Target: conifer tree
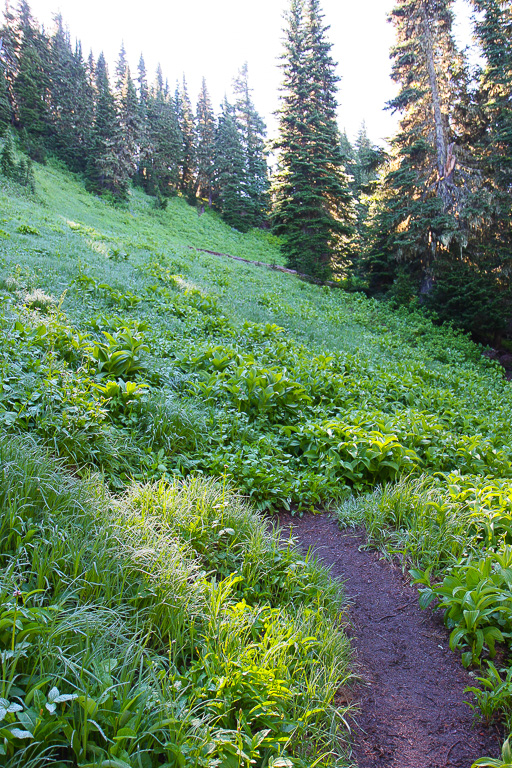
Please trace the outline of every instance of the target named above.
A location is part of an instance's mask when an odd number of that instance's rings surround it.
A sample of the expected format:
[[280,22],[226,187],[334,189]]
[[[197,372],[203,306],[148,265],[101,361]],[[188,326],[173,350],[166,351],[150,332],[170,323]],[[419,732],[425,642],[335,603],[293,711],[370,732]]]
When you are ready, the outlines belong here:
[[17,112],[17,122],[19,127],[24,129],[27,140],[26,150],[36,160],[45,161],[45,141],[48,133],[49,117],[47,106],[49,85],[49,44],[45,34],[37,29],[26,0],[21,0],[17,16],[17,36],[18,42],[16,75],[13,86]]
[[139,159],[141,136],[141,125],[139,104],[136,89],[128,67],[125,77],[125,84],[120,107],[120,121],[123,138],[123,144],[126,160],[130,168],[130,176],[134,175],[139,165]]
[[150,167],[153,148],[150,141],[148,111],[149,113],[149,90],[147,78],[147,72],[145,62],[141,53],[137,69],[137,77],[138,105],[139,147],[137,157],[137,164],[136,173],[134,177],[134,182],[143,188],[147,189],[148,168]]
[[[501,215],[496,216],[498,198],[493,178],[499,173],[490,161],[493,130],[485,107],[479,109],[468,88],[467,67],[452,38],[452,0],[403,0],[391,11],[397,34],[397,43],[392,52],[394,78],[400,85],[400,92],[389,105],[402,113],[400,129],[394,140],[390,165],[372,222],[372,243],[367,260],[371,286],[377,290],[395,279],[402,281],[407,273],[413,290],[444,319],[454,320],[480,338],[505,326],[509,287],[507,273],[503,268],[506,255],[500,253],[498,232]],[[463,298],[471,295],[474,300],[472,309]],[[502,295],[499,303],[494,300],[497,291]],[[486,101],[479,93],[479,102]]]
[[225,98],[222,104],[215,137],[215,187],[222,215],[227,224],[245,233],[252,225],[247,216],[246,196],[244,188],[245,174],[245,164],[244,151],[233,108]]
[[179,187],[181,192],[191,201],[195,199],[196,183],[196,135],[195,120],[184,75],[183,75],[182,87],[177,91],[175,101],[179,127],[181,132],[182,142],[180,177]]
[[340,134],[340,147],[343,164],[351,185],[354,185],[354,168],[356,160],[355,150],[345,131]]
[[[434,265],[442,251],[458,252],[468,238],[468,200],[477,183],[477,175],[468,158],[463,138],[466,127],[460,124],[458,106],[465,95],[465,69],[462,57],[457,50],[452,35],[451,0],[401,0],[390,14],[398,36],[391,54],[393,62],[392,77],[401,86],[397,97],[390,102],[390,108],[402,113],[399,131],[392,143],[393,152],[374,226],[376,250],[369,257],[369,268],[374,259],[379,263],[379,270],[392,276],[399,262],[406,265],[413,280],[424,295],[432,289]],[[382,270],[387,259],[390,268]]]
[[10,128],[7,131],[3,148],[0,154],[0,171],[2,175],[8,178],[14,178],[16,171],[16,161],[13,137]]
[[3,12],[4,19],[4,23],[0,29],[1,50],[0,55],[0,81],[3,75],[4,80],[11,113],[10,118],[12,123],[14,117],[15,101],[14,86],[18,65],[18,58],[17,54],[19,47],[19,42],[17,30],[16,16],[11,8],[9,0],[6,0]]
[[50,146],[63,161],[74,171],[84,171],[90,150],[91,130],[94,114],[93,92],[89,85],[86,67],[79,44],[72,50],[68,32],[64,28],[62,18],[59,14],[56,18],[56,28],[50,42],[50,69],[49,73],[50,91],[49,105],[50,119]]
[[275,207],[274,211],[275,231],[283,237],[283,249],[288,265],[313,276],[324,279],[347,261],[348,239],[352,232],[353,204],[343,166],[336,117],[336,74],[318,0],[292,0],[288,19],[283,60],[284,79],[279,113],[280,135],[277,144],[279,169],[275,189]]
[[115,100],[110,88],[107,67],[104,56],[100,54],[96,67],[96,88],[97,94],[96,111],[92,137],[92,146],[86,173],[87,185],[90,190],[100,194],[109,194],[114,200],[122,202],[126,200],[128,192],[129,168],[122,146],[122,134],[117,119]]
[[240,133],[245,159],[245,170],[244,187],[247,211],[246,215],[248,223],[253,227],[261,226],[266,220],[269,201],[269,185],[268,170],[265,147],[266,126],[257,112],[253,103],[248,82],[248,68],[246,62],[241,69],[234,83],[235,103],[235,114]]
[[139,159],[141,127],[141,120],[140,109],[136,89],[127,62],[124,44],[122,44],[115,70],[116,79],[115,84],[115,99],[117,111],[117,116],[121,137],[121,148],[124,161],[129,169],[130,176],[134,175],[138,167]]
[[367,250],[369,233],[368,228],[368,220],[370,207],[373,197],[377,191],[379,179],[379,170],[387,158],[385,152],[374,144],[368,136],[364,121],[357,134],[353,147],[345,133],[342,137],[341,146],[346,170],[349,174],[350,186],[355,202],[356,218],[355,235],[353,243],[352,271],[361,278],[366,269],[364,254]]
[[121,102],[126,85],[126,81],[128,70],[128,66],[126,56],[126,51],[123,43],[122,42],[115,70],[115,78],[114,89],[116,97],[120,103]]
[[213,195],[214,173],[215,133],[215,118],[205,79],[203,77],[200,94],[198,98],[196,114],[197,148],[197,197],[201,199],[207,199],[210,206],[212,205]]
[[0,136],[2,135],[10,124],[12,117],[12,113],[4,71],[0,57]]
[[512,105],[510,96],[512,77],[512,9],[509,3],[503,3],[498,0],[472,0],[477,16],[475,30],[482,49],[485,62],[481,77],[479,93],[482,113],[485,129],[484,140],[481,146],[496,186],[504,191],[509,190],[512,196]]
[[512,77],[512,9],[509,3],[503,3],[498,0],[474,0],[473,5],[476,12],[475,31],[482,52],[483,66],[473,104],[469,105],[470,122],[468,126],[466,141],[476,161],[480,179],[478,186],[469,197],[467,205],[470,228],[468,239],[461,258],[449,260],[444,253],[436,265],[434,288],[430,302],[443,319],[454,319],[482,340],[499,344],[501,334],[506,330],[512,318],[512,105],[510,97]]
[[364,120],[355,139],[355,162],[353,167],[353,171],[355,188],[360,192],[370,193],[373,190],[378,179],[378,169],[382,164],[386,156],[384,151],[373,143],[368,135]]
[[143,185],[148,193],[154,195],[161,201],[176,193],[179,187],[183,145],[174,100],[169,97],[168,88],[164,86],[160,65],[157,70],[156,81],[148,97],[147,112],[147,147],[141,162]]

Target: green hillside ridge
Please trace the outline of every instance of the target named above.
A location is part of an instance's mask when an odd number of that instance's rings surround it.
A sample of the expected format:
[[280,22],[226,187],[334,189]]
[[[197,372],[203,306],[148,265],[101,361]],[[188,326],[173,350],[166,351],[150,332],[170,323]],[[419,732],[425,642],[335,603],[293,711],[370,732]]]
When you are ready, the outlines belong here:
[[[2,586],[0,744],[7,766],[42,765],[44,754],[56,765],[153,766],[349,766],[344,710],[334,708],[335,691],[351,681],[350,650],[339,622],[345,608],[339,586],[317,565],[269,530],[257,511],[334,509],[345,526],[363,522],[377,544],[415,568],[426,604],[436,594],[446,601],[453,648],[462,650],[465,663],[476,663],[512,635],[512,596],[509,575],[512,556],[512,390],[499,367],[460,331],[437,327],[421,312],[393,311],[387,303],[299,281],[292,276],[197,251],[207,249],[268,263],[279,263],[278,241],[265,231],[235,232],[210,211],[200,216],[179,197],[159,211],[141,190],[131,190],[127,209],[115,209],[85,192],[81,181],[54,163],[36,169],[37,197],[0,178],[0,456]],[[441,579],[459,579],[469,595],[481,582],[492,586],[495,601],[470,622]]]

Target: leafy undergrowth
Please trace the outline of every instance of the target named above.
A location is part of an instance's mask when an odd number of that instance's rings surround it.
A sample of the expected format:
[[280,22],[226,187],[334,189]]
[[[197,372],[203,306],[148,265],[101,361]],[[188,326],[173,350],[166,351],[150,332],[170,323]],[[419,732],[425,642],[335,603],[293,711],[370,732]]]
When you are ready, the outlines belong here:
[[[90,681],[102,679],[93,659],[114,659],[106,711],[122,711],[110,695],[128,688],[144,739],[139,762],[123,757],[127,765],[147,766],[152,750],[174,743],[176,755],[159,753],[159,764],[245,765],[239,750],[261,750],[256,765],[285,765],[288,758],[311,764],[312,755],[299,752],[302,744],[322,744],[331,754],[318,764],[336,764],[330,701],[343,676],[334,663],[334,650],[316,651],[329,638],[345,647],[342,637],[334,632],[334,597],[329,583],[278,597],[269,584],[281,582],[279,563],[247,554],[255,569],[249,581],[236,557],[249,550],[238,543],[244,529],[240,516],[231,523],[201,507],[193,523],[168,522],[167,508],[178,493],[197,498],[211,488],[209,476],[247,498],[256,510],[338,508],[345,523],[365,522],[371,538],[417,570],[425,604],[435,597],[443,601],[454,647],[462,650],[465,663],[474,663],[493,652],[495,642],[508,644],[512,630],[511,565],[512,527],[512,391],[498,366],[482,357],[482,350],[455,329],[437,327],[422,312],[398,312],[364,296],[306,284],[293,277],[197,251],[202,248],[269,263],[279,261],[277,240],[265,232],[236,233],[209,210],[201,217],[181,199],[171,200],[166,211],[156,211],[143,193],[133,190],[126,210],[116,210],[89,195],[72,175],[51,164],[37,170],[37,199],[9,186],[0,187],[0,424],[5,446],[28,435],[60,462],[58,472],[72,474],[78,487],[91,488],[90,473],[101,475],[101,500],[88,503],[86,517],[61,515],[54,534],[57,559],[31,598],[32,581],[20,577],[21,598],[6,597],[7,625],[19,609],[45,611],[62,594],[53,584],[61,572],[72,603],[48,614],[48,627],[55,617],[99,615],[105,629],[72,630],[69,655],[38,651],[40,662],[8,645],[30,641],[6,628],[6,659],[31,660],[44,712],[72,719],[54,732],[75,750],[96,744],[90,756],[75,751],[75,763],[100,765],[109,749],[139,749],[138,736],[116,735],[120,717],[109,728],[97,713],[102,695]],[[271,719],[246,722],[255,705],[243,686],[254,677],[258,696],[267,697],[286,727],[275,745],[247,742],[270,727]],[[100,556],[93,553],[84,568],[65,527],[93,522],[106,531]],[[32,554],[44,550],[12,537],[9,562],[36,572]],[[19,727],[18,705],[33,683],[14,670],[11,684],[23,691],[6,706],[10,732]],[[111,576],[106,560],[111,560],[123,598],[99,600]],[[288,634],[307,627],[290,663],[279,628]],[[135,539],[141,560],[137,571],[126,548]],[[304,682],[300,707],[295,688],[283,668]],[[239,673],[243,690],[238,699],[226,681]],[[162,561],[156,545],[143,543],[145,535],[162,537]],[[123,585],[147,572],[150,586]],[[184,623],[164,629],[179,606]],[[75,535],[89,558],[91,535]],[[237,673],[223,658],[223,652],[244,664]],[[174,710],[183,686],[186,717]],[[11,759],[34,747],[26,736]],[[164,737],[158,728],[171,728],[171,721],[185,724]],[[33,694],[22,706],[37,709],[39,694]],[[324,598],[330,604],[326,626],[320,612]],[[158,583],[177,582],[163,598]],[[222,604],[222,621],[216,624],[214,602]],[[104,651],[89,651],[103,634]],[[212,742],[220,757],[201,753]],[[68,574],[67,561],[79,559]],[[212,521],[205,534],[202,520]]]
[[339,627],[342,604],[339,587],[311,560],[301,558],[291,542],[281,542],[240,498],[213,481],[197,478],[171,484],[133,485],[120,499],[109,496],[98,481],[73,479],[30,439],[0,440],[0,501],[3,511],[0,533],[1,578],[0,655],[2,670],[0,701],[0,763],[7,766],[169,766],[302,766],[331,764],[341,754],[338,727],[344,715],[333,706],[334,694],[348,676],[349,646]]

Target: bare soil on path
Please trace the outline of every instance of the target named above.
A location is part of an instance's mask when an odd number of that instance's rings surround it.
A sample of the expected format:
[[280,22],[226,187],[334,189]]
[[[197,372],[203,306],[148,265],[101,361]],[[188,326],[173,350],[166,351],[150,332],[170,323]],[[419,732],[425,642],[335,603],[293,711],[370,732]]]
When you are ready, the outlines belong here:
[[468,768],[481,756],[499,757],[501,740],[497,731],[474,722],[473,712],[465,702],[469,697],[463,690],[476,682],[461,665],[459,657],[449,649],[447,632],[439,615],[432,610],[422,611],[418,605],[417,589],[409,585],[401,570],[382,558],[379,553],[362,549],[365,539],[363,531],[340,531],[335,521],[324,515],[309,515],[299,519],[283,513],[278,520],[284,529],[291,528],[303,550],[313,549],[321,561],[331,568],[332,576],[343,580],[350,605],[350,627],[362,682],[353,695],[361,708],[353,724],[353,757],[359,768]]

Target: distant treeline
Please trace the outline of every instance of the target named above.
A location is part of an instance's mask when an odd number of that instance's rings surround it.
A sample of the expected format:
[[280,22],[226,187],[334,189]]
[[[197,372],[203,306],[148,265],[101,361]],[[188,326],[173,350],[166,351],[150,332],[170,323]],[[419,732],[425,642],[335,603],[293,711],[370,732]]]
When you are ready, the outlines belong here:
[[49,151],[61,159],[74,171],[84,173],[88,190],[122,201],[126,200],[130,180],[142,187],[164,207],[167,197],[180,193],[190,201],[216,205],[230,224],[244,231],[266,221],[269,182],[265,146],[265,125],[255,109],[249,88],[247,67],[243,66],[233,84],[234,103],[223,102],[219,115],[215,115],[204,79],[195,110],[189,97],[185,77],[172,93],[159,66],[154,82],[149,84],[143,55],[133,78],[122,47],[111,79],[103,53],[95,62],[92,53],[85,59],[79,42],[73,46],[60,14],[56,17],[54,31],[49,35],[34,22],[28,3],[21,1],[16,12],[4,11],[5,23],[0,32],[2,42],[0,58],[0,133],[10,124],[18,130],[24,151],[35,161],[44,162]]
[[[399,0],[390,17],[396,31],[396,44],[391,51],[392,75],[400,90],[388,107],[401,115],[400,126],[387,152],[371,143],[363,126],[353,146],[337,125],[337,76],[319,0],[290,0],[285,29],[278,139],[273,144],[277,165],[270,189],[264,124],[253,104],[245,65],[233,82],[233,104],[225,100],[215,116],[204,80],[194,111],[184,78],[172,93],[159,67],[150,86],[142,55],[133,78],[122,47],[111,79],[103,55],[84,59],[80,44],[72,45],[60,15],[50,36],[33,21],[28,4],[22,0],[15,13],[6,8],[0,59],[0,132],[12,125],[28,157],[43,163],[49,151],[85,177],[87,189],[121,202],[127,199],[130,180],[155,197],[156,205],[165,206],[169,195],[181,194],[193,204],[214,205],[230,225],[242,231],[271,224],[280,238],[288,266],[322,280],[337,276],[349,288],[389,298],[397,305],[428,307],[442,321],[451,320],[481,340],[499,344],[512,336],[512,109],[512,7],[497,0],[470,0],[476,15],[474,31],[482,65],[470,68],[465,52],[459,50],[453,38],[453,0]],[[30,171],[6,157],[3,165],[31,186]]]

